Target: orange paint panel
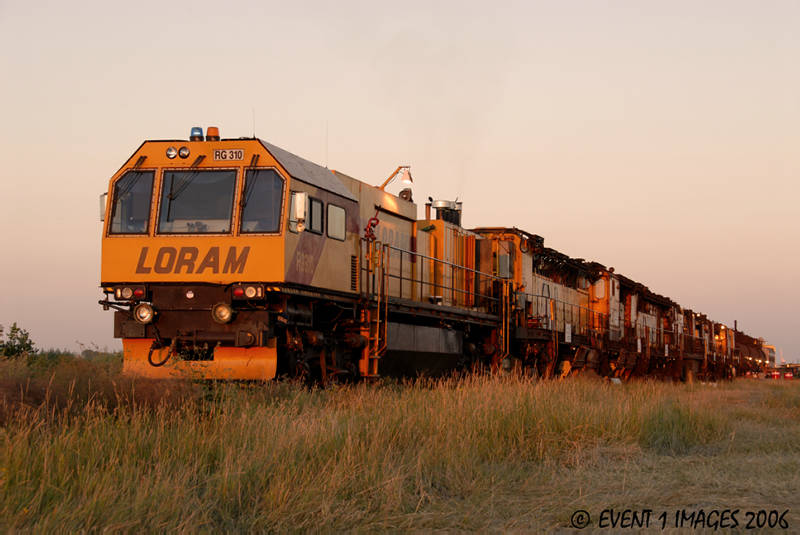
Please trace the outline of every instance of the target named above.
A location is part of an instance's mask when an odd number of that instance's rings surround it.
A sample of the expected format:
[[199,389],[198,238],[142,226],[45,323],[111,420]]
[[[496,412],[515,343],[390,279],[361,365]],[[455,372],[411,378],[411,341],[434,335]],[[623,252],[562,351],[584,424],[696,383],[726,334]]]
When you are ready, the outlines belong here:
[[256,281],[279,282],[284,281],[284,238],[280,236],[155,236],[104,237],[102,247],[102,259],[101,278],[102,283],[127,282],[201,282],[225,284],[240,281]]
[[[149,235],[109,235],[110,213],[106,217],[102,250],[101,279],[102,283],[131,282],[200,282],[225,284],[240,281],[280,282],[284,280],[284,239],[286,214],[288,210],[288,195],[291,185],[290,175],[256,139],[215,141],[146,141],[110,180],[108,193],[109,205],[113,196],[113,186],[119,176],[136,167],[155,171],[149,223]],[[154,229],[158,220],[158,202],[163,169],[188,168],[206,169],[211,168],[233,169],[237,170],[236,199],[240,198],[244,180],[242,170],[253,164],[258,168],[274,167],[285,180],[280,235],[238,235],[239,206],[234,206],[232,218],[232,233],[227,235],[156,235]],[[189,157],[169,159],[166,154],[169,147],[189,149]]]
[[[189,141],[183,140],[161,141],[146,141],[130,158],[123,167],[123,170],[133,165],[144,155],[145,159],[140,165],[144,169],[158,167],[188,168],[195,164],[199,156],[203,159],[196,165],[201,168],[208,167],[230,167],[249,166],[253,156],[258,155],[257,167],[272,166],[280,168],[278,164],[263,147],[257,139],[242,139],[240,140],[206,141]],[[171,159],[166,156],[166,150],[171,147],[178,148],[185,147],[189,150],[189,155],[185,158],[176,157]],[[242,156],[241,159],[231,160],[230,155]]]
[[[154,339],[123,339],[123,372],[152,378],[228,379],[245,380],[268,380],[276,377],[277,361],[277,349],[264,347],[252,348],[216,347],[213,361],[188,361],[171,358],[164,366],[154,367],[148,361],[148,354]],[[153,360],[157,362],[163,359],[168,348],[154,351]]]

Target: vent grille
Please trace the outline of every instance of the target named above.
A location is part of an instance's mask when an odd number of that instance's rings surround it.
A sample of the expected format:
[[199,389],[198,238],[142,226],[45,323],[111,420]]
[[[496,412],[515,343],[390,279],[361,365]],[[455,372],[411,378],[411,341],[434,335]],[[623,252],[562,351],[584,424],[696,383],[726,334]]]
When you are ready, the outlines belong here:
[[358,256],[351,256],[351,291],[356,292],[358,289],[358,277],[359,273]]

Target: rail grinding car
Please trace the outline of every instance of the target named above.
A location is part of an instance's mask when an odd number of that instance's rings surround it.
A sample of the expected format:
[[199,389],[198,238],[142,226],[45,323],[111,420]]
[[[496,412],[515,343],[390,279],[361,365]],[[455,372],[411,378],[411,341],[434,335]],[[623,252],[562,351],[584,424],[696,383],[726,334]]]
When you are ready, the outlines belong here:
[[338,171],[325,168],[257,138],[221,139],[217,128],[193,128],[189,140],[145,141],[112,177],[101,203],[103,219],[101,282],[104,309],[114,309],[114,337],[122,339],[125,372],[154,377],[187,376],[210,379],[271,379],[282,374],[327,381],[335,377],[371,378],[386,374],[436,373],[459,368],[480,368],[550,377],[584,373],[623,378],[653,375],[682,379],[693,377],[722,378],[761,368],[767,362],[762,341],[705,317],[598,263],[570,257],[546,246],[542,237],[520,229],[504,227],[463,228],[461,202],[428,199],[421,220],[409,187],[394,196],[384,190],[391,180],[412,181],[408,166],[399,166],[381,186],[373,186]]

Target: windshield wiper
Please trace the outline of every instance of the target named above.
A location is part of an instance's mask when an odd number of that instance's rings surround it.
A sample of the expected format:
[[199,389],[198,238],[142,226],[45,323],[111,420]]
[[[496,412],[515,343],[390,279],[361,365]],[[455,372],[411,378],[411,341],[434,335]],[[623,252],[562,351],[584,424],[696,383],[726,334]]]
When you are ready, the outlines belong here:
[[242,196],[241,204],[241,208],[244,208],[247,204],[255,189],[256,184],[258,180],[258,175],[247,177],[246,186]]
[[173,172],[170,173],[170,190],[168,196],[168,202],[166,218],[167,222],[171,221],[171,210],[172,202],[178,198],[182,194],[195,178],[199,175],[200,171],[194,171],[181,183],[179,183],[178,187],[174,189],[175,176],[179,173]]
[[130,174],[134,176],[133,180],[131,180],[129,184],[126,184],[122,190],[117,190],[116,194],[117,193],[115,201],[117,201],[122,197],[126,195],[135,187],[138,182],[146,173],[140,172],[134,172]]

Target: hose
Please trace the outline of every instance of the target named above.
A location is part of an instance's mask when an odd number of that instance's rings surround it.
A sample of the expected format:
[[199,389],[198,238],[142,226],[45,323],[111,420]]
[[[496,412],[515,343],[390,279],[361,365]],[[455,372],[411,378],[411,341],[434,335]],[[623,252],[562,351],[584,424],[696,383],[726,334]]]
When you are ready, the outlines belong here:
[[[166,357],[160,362],[154,362],[153,357],[153,353],[158,343],[154,340],[149,350],[147,359],[151,366],[155,367],[159,367],[164,365],[168,361],[170,357],[173,349],[169,346]],[[163,348],[162,345],[159,349]]]
[[369,240],[375,240],[376,236],[374,232],[374,229],[380,222],[378,218],[379,210],[376,210],[375,216],[369,219],[367,224],[365,228],[365,238]]

